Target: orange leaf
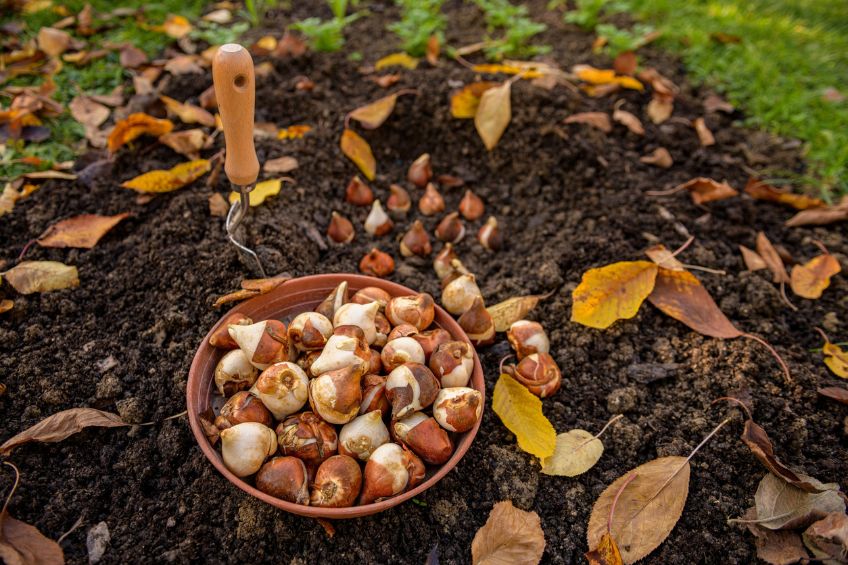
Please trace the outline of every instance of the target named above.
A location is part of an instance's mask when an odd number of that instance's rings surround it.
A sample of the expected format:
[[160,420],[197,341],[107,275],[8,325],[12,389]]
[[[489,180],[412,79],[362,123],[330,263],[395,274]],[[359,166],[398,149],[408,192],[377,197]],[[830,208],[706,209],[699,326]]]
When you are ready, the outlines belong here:
[[343,153],[352,161],[356,164],[368,180],[374,180],[376,172],[376,162],[370,146],[366,140],[350,129],[345,129],[341,138],[340,147]]
[[716,144],[715,139],[712,133],[707,126],[704,119],[699,117],[693,121],[693,125],[699,138],[700,144],[705,147]]
[[172,98],[163,95],[159,97],[166,107],[169,112],[179,117],[182,122],[188,124],[198,123],[208,127],[215,127],[215,119],[213,115],[207,111],[197,106],[180,102]]
[[661,168],[670,168],[673,164],[673,159],[667,149],[658,146],[651,154],[640,157],[640,162],[651,165],[654,165]]
[[465,86],[451,96],[451,113],[454,118],[474,118],[477,112],[481,97],[485,91],[498,85],[499,83],[488,81],[478,81]]
[[687,271],[676,271],[660,267],[653,291],[647,299],[664,313],[686,325],[697,332],[712,337],[730,339],[743,335],[721,311],[708,292],[696,277]]
[[142,135],[146,134],[158,137],[170,132],[174,126],[172,122],[168,120],[155,118],[144,113],[135,113],[116,123],[114,128],[109,136],[108,143],[109,151],[113,153],[122,146]]
[[472,70],[477,73],[496,74],[522,75],[522,78],[529,79],[538,78],[544,75],[540,71],[516,65],[502,64],[480,64],[472,66]]
[[414,58],[405,53],[401,52],[402,53],[394,53],[381,58],[375,63],[374,68],[378,71],[395,66],[400,66],[411,70],[416,68],[419,62],[417,58]]
[[758,232],[756,242],[756,250],[763,260],[768,268],[773,274],[773,282],[778,283],[790,283],[790,278],[786,270],[783,262],[774,246],[768,239],[763,232]]
[[638,117],[631,113],[623,110],[616,109],[613,113],[613,120],[625,126],[633,133],[637,135],[644,135],[645,133],[644,127]]
[[0,313],[4,313],[9,311],[13,308],[14,304],[15,303],[11,300],[5,299],[4,300],[0,300]]
[[609,117],[606,113],[600,112],[585,112],[573,114],[564,119],[564,123],[569,124],[574,123],[578,123],[590,125],[606,133],[610,133],[612,130],[612,125]]
[[311,126],[302,124],[300,125],[293,125],[279,130],[276,137],[281,140],[292,139],[299,139],[304,137],[312,128]]
[[655,263],[659,266],[670,270],[679,271],[685,270],[685,266],[662,244],[657,244],[645,250],[645,254]]
[[623,565],[622,556],[617,546],[610,533],[606,532],[601,538],[596,548],[586,553],[585,556],[590,565]]
[[690,191],[693,201],[697,204],[703,204],[708,202],[717,201],[733,197],[739,194],[735,189],[725,182],[720,183],[712,179],[704,177],[697,177],[672,189],[673,191],[684,190]]
[[803,210],[826,206],[823,200],[802,194],[798,194],[782,191],[751,176],[746,185],[744,191],[754,199],[767,201],[785,204],[799,210]]
[[169,170],[153,170],[125,182],[120,186],[141,192],[160,193],[173,191],[189,184],[210,170],[210,161],[203,159],[179,164]]
[[619,319],[628,319],[634,317],[643,302],[653,290],[658,270],[657,264],[645,261],[619,262],[599,268],[590,269],[584,273],[581,282],[572,294],[573,303],[571,320],[593,328],[605,329]]
[[176,152],[185,156],[191,159],[198,159],[200,151],[210,138],[202,129],[196,128],[192,129],[167,133],[159,138],[159,142],[171,148]]
[[162,25],[161,30],[171,37],[179,40],[189,34],[192,30],[192,26],[188,19],[183,16],[179,15],[170,14]]
[[63,220],[51,226],[45,235],[37,240],[40,246],[62,248],[67,247],[84,248],[88,249],[93,248],[102,237],[110,230],[129,215],[127,212],[112,216],[104,216],[88,214],[78,216]]
[[365,106],[360,107],[350,112],[349,117],[357,121],[366,129],[375,129],[384,123],[394,110],[398,96],[396,93],[381,98]]
[[622,87],[640,91],[644,89],[643,83],[633,77],[616,75],[615,71],[611,69],[599,69],[586,65],[575,65],[572,70],[575,75],[581,80],[590,84],[595,85],[617,84]]
[[793,291],[796,295],[809,299],[819,299],[823,292],[830,284],[830,278],[841,271],[841,267],[837,259],[832,254],[821,254],[803,265],[796,265],[792,268],[790,284]]
[[754,271],[768,268],[762,257],[756,252],[745,246],[740,245],[739,248],[742,254],[744,263],[749,271]]

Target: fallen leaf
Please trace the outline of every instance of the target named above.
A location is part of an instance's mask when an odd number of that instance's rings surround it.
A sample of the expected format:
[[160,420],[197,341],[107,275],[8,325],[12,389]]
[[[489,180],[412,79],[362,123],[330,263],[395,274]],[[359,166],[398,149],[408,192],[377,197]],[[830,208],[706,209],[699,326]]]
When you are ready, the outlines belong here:
[[73,118],[87,128],[97,128],[108,119],[111,112],[109,108],[95,101],[87,96],[77,96],[69,103],[68,107]]
[[265,161],[263,168],[264,172],[272,174],[282,174],[290,172],[298,168],[299,164],[296,158],[288,156],[282,156],[277,158]]
[[528,295],[510,298],[493,306],[486,308],[492,318],[497,332],[506,332],[513,323],[524,318],[538,303],[541,300],[548,297],[550,295]]
[[654,96],[648,104],[646,109],[646,113],[653,124],[660,124],[668,120],[671,116],[673,112],[673,99],[668,97],[660,97]]
[[803,534],[803,540],[805,544],[816,557],[823,560],[826,564],[848,562],[848,517],[843,513],[834,512],[809,526]]
[[50,57],[55,57],[61,54],[69,48],[72,39],[69,33],[55,28],[45,26],[41,27],[37,35],[38,48]]
[[304,137],[307,132],[311,131],[312,127],[308,125],[293,125],[282,129],[277,132],[277,139],[283,140],[290,139],[300,139]]
[[46,537],[35,527],[12,517],[5,508],[0,513],[0,556],[7,565],[64,565],[65,561],[62,549],[56,542]]
[[593,328],[604,329],[619,319],[628,319],[634,317],[642,303],[652,293],[659,268],[654,263],[645,261],[632,262],[620,262],[586,271],[583,275],[581,282],[572,294],[573,303],[571,320]]
[[426,58],[428,62],[431,66],[437,66],[439,58],[441,49],[440,43],[438,35],[433,34],[428,39],[426,50]]
[[541,473],[549,475],[573,477],[584,473],[593,467],[600,458],[604,450],[603,443],[590,432],[580,429],[574,429],[557,435],[555,451],[551,456],[543,460]]
[[181,163],[168,170],[153,170],[121,183],[122,187],[148,193],[159,193],[170,192],[183,187],[191,183],[202,176],[210,170],[210,161],[203,159]]
[[255,291],[242,289],[220,297],[215,301],[214,306],[216,308],[228,303],[240,301],[254,297],[259,295],[259,293]]
[[684,189],[689,191],[695,204],[703,204],[708,202],[717,201],[737,196],[739,192],[725,182],[720,183],[712,179],[704,177],[697,177],[670,190],[672,191],[679,191]]
[[[669,456],[650,461],[621,476],[605,489],[593,506],[587,529],[588,547],[597,547],[607,530],[607,522],[610,515],[610,509],[617,495],[618,499],[609,532],[618,543],[624,563],[629,565],[647,556],[663,542],[672,530],[681,516],[688,494],[689,487],[690,465],[685,457]],[[621,486],[627,480],[631,481],[622,491]],[[635,479],[629,476],[635,473]]]
[[468,84],[451,96],[451,115],[455,118],[463,119],[474,118],[477,112],[481,98],[484,92],[498,85],[499,83],[488,81],[479,81]]
[[226,217],[228,213],[230,206],[221,194],[217,192],[209,196],[208,201],[209,205],[210,215],[217,217]]
[[757,179],[751,176],[746,185],[744,191],[754,199],[786,204],[798,210],[804,210],[812,208],[817,208],[825,206],[825,202],[821,199],[815,198],[802,194],[796,194],[780,190]]
[[[644,135],[645,133],[644,127],[638,117],[631,113],[623,110],[616,109],[613,113],[613,120],[625,126],[631,132],[637,135]],[[605,116],[607,114],[601,114]]]
[[707,113],[714,113],[719,111],[730,114],[735,110],[734,106],[720,97],[714,94],[709,94],[703,102],[703,107]]
[[751,272],[767,268],[767,264],[758,253],[743,245],[738,245],[747,269]]
[[826,366],[835,374],[840,377],[848,379],[848,353],[844,352],[839,346],[826,340],[822,348],[822,352],[825,357],[824,361]]
[[474,120],[475,126],[487,150],[492,150],[497,144],[511,119],[511,82],[507,81],[500,85],[491,88],[482,93]]
[[674,271],[684,271],[686,266],[678,260],[677,260],[673,253],[666,248],[663,244],[657,244],[645,250],[645,254],[655,263],[659,266]]
[[539,517],[535,512],[528,512],[515,508],[511,501],[503,501],[494,505],[485,525],[476,532],[471,547],[473,565],[508,565],[519,564],[534,565],[540,563],[545,547],[545,540]]
[[118,415],[90,408],[73,408],[56,413],[9,439],[0,446],[0,455],[7,455],[15,448],[28,442],[53,443],[59,442],[74,434],[79,432],[88,427],[115,427],[128,426]]
[[196,56],[190,55],[178,55],[168,60],[163,67],[164,71],[176,76],[192,74],[202,74],[205,72],[203,66],[204,61]]
[[215,127],[215,119],[212,114],[200,107],[180,102],[172,98],[165,96],[158,97],[163,103],[169,112],[179,117],[182,122],[188,124],[198,123],[204,126],[211,127]]
[[576,65],[572,68],[572,72],[582,81],[595,85],[615,84],[621,87],[641,91],[644,89],[644,85],[638,80],[630,76],[617,76],[614,69],[599,69],[586,65]]
[[659,268],[654,287],[648,298],[651,303],[665,314],[681,322],[700,334],[716,338],[731,339],[741,336],[743,332],[737,329],[723,313],[707,291],[696,277],[687,271],[677,271],[664,268]]
[[193,160],[198,159],[200,150],[204,147],[209,139],[209,136],[201,129],[195,128],[191,129],[167,133],[159,137],[158,141],[174,150],[176,152]]
[[796,227],[810,225],[826,225],[842,221],[848,221],[848,198],[844,197],[842,203],[836,206],[809,209],[801,211],[785,222],[785,226],[790,227]]
[[[801,538],[796,531],[775,531],[764,528],[755,523],[746,523],[747,528],[755,537],[755,542],[758,557],[770,565],[791,565],[809,557],[803,546]],[[742,519],[746,521],[756,521],[756,508],[750,508]]]
[[841,387],[833,386],[835,387],[829,387],[819,388],[817,392],[820,395],[842,403],[848,405],[848,389]]
[[54,170],[46,170],[44,171],[39,171],[27,173],[21,175],[23,178],[37,180],[57,179],[60,180],[76,180],[77,175]]
[[388,88],[396,84],[402,78],[400,74],[387,74],[379,76],[373,77],[371,78],[376,84],[382,88]]
[[135,69],[147,63],[148,61],[148,57],[146,53],[140,49],[130,44],[125,44],[120,48],[119,59],[120,65],[124,68],[131,69]]
[[693,120],[693,126],[698,136],[700,143],[703,147],[711,146],[716,143],[714,136],[706,124],[703,118],[700,117]]
[[837,259],[832,255],[828,253],[817,256],[805,264],[793,266],[790,279],[790,286],[796,295],[809,299],[819,299],[823,292],[830,284],[830,278],[842,271]]
[[610,133],[612,130],[612,125],[609,117],[606,113],[600,112],[584,112],[582,113],[577,113],[569,116],[564,119],[564,123],[568,124],[577,123],[590,125],[606,133]]
[[356,120],[366,129],[375,129],[384,123],[394,110],[398,96],[396,93],[381,98],[376,101],[364,106],[357,108],[348,114],[349,118]]
[[[257,183],[254,188],[249,194],[249,203],[250,207],[255,207],[261,205],[268,197],[278,195],[282,186],[282,179],[270,179]],[[229,200],[231,204],[238,201],[240,197],[238,192],[232,191],[229,196]]]
[[613,67],[616,72],[623,75],[632,75],[635,73],[637,66],[637,57],[634,51],[625,51],[617,55],[613,62]]
[[188,19],[180,15],[170,14],[160,28],[168,35],[176,39],[182,38],[189,34],[192,30],[192,26]]
[[619,549],[609,532],[606,532],[601,538],[596,548],[591,550],[585,554],[585,556],[590,565],[623,565],[623,560]]
[[768,268],[773,273],[773,282],[778,283],[790,283],[790,278],[785,268],[783,261],[775,248],[762,231],[757,233],[756,246],[756,250],[763,260]]
[[0,313],[4,313],[10,311],[14,307],[14,303],[12,300],[4,299],[5,300],[0,300]]
[[79,283],[78,272],[76,267],[53,261],[24,261],[4,273],[5,278],[14,289],[21,294],[30,294],[77,287]]
[[134,113],[126,118],[117,122],[108,139],[108,150],[113,153],[119,149],[120,147],[142,135],[150,135],[158,137],[172,131],[174,126],[172,122],[168,120],[155,118],[144,113]]
[[388,55],[380,59],[375,63],[374,67],[376,71],[379,71],[389,67],[398,66],[412,70],[416,68],[419,62],[418,58],[414,58],[403,52]]
[[61,248],[70,247],[92,249],[101,238],[110,230],[129,215],[129,213],[123,213],[112,216],[105,216],[86,214],[63,220],[51,226],[44,235],[37,240],[41,246]]
[[673,160],[668,150],[662,147],[657,147],[651,154],[640,157],[640,162],[651,165],[657,166],[661,168],[670,168],[673,164]]
[[503,423],[516,437],[519,448],[543,460],[554,453],[557,440],[556,433],[550,422],[543,414],[541,400],[508,374],[501,374],[494,390],[493,403],[493,409]]
[[358,167],[368,180],[374,180],[376,173],[376,162],[370,146],[367,141],[354,131],[350,129],[345,129],[342,135],[340,143],[340,147],[345,156],[349,158]]
[[544,74],[534,69],[529,69],[522,66],[503,64],[479,64],[472,67],[473,72],[484,74],[497,74],[520,75],[524,78],[529,79],[540,78]]
[[282,273],[273,277],[261,279],[244,279],[241,283],[241,289],[218,298],[214,304],[215,308],[225,304],[239,301],[267,293],[276,288],[292,278],[290,274],[286,273]]
[[757,513],[757,523],[763,527],[774,530],[803,528],[833,512],[845,513],[846,507],[845,502],[841,497],[838,489],[815,493],[809,493],[788,483],[768,472],[761,481],[755,495],[755,502]]
[[21,193],[14,187],[12,183],[6,183],[3,191],[0,195],[0,216],[11,212],[14,208],[15,202],[21,198]]

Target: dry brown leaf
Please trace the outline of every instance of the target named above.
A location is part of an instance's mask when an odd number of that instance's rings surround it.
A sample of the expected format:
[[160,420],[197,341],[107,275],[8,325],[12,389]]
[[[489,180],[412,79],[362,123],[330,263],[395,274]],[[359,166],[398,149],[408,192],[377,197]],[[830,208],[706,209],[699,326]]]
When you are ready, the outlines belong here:
[[487,150],[491,151],[495,147],[511,120],[511,81],[507,81],[502,84],[491,88],[482,93],[474,120],[477,131]]
[[55,57],[62,54],[70,46],[72,38],[69,33],[55,28],[45,26],[40,28],[37,37],[38,48],[50,57]]
[[5,300],[0,300],[0,313],[4,313],[10,311],[14,307],[14,303],[12,300],[4,299]]
[[2,193],[0,193],[0,216],[11,212],[14,208],[16,201],[21,198],[21,193],[14,187],[12,183],[7,183]]
[[625,126],[631,132],[637,135],[644,135],[645,133],[644,127],[638,117],[631,113],[623,110],[616,109],[613,113],[613,120]]
[[829,514],[824,518],[810,525],[803,534],[803,541],[814,555],[828,564],[844,563],[848,562],[848,515],[834,512]]
[[662,147],[657,147],[651,154],[640,157],[640,162],[651,165],[657,166],[661,168],[670,168],[673,164],[673,160],[668,150]]
[[169,14],[165,21],[161,26],[161,30],[171,37],[177,39],[183,38],[192,31],[192,25],[186,17],[179,15]]
[[815,493],[809,493],[788,483],[768,472],[762,479],[755,495],[755,502],[757,513],[757,523],[763,527],[774,530],[804,528],[832,512],[846,513],[846,505],[839,492],[837,484],[834,489]]
[[113,216],[105,216],[86,214],[60,221],[48,228],[47,232],[37,240],[41,246],[61,248],[70,247],[92,249],[102,237],[116,225],[130,215],[127,212]]
[[376,84],[382,88],[388,88],[396,84],[402,78],[400,74],[388,74],[372,77],[372,79]]
[[628,319],[634,317],[643,302],[653,290],[658,269],[654,263],[643,261],[626,261],[591,269],[585,272],[580,283],[572,293],[572,310],[571,321],[599,329],[605,329],[620,319]]
[[122,67],[130,69],[135,69],[148,62],[148,58],[145,52],[138,48],[130,44],[125,44],[120,48],[119,61]]
[[759,254],[753,250],[742,245],[738,245],[747,269],[751,272],[767,268],[767,264]]
[[844,404],[848,405],[848,388],[834,386],[832,387],[826,387],[818,389],[818,394]]
[[528,295],[526,296],[513,297],[488,308],[487,309],[494,322],[495,330],[499,332],[506,332],[514,322],[522,319],[537,305],[539,301],[546,298],[551,295]]
[[348,117],[357,121],[366,129],[376,129],[385,122],[394,110],[398,96],[412,91],[401,91],[381,98],[367,105],[358,108],[349,113]]
[[848,221],[848,200],[844,200],[842,204],[831,207],[815,208],[801,211],[785,222],[785,226],[790,227],[796,227],[810,225],[827,225],[833,223],[844,221]]
[[740,193],[725,182],[720,183],[712,179],[704,177],[697,177],[670,190],[675,192],[684,189],[689,191],[695,204],[703,204],[708,202],[717,201],[737,196]]
[[707,113],[714,113],[719,111],[730,114],[735,110],[734,106],[720,97],[714,94],[710,94],[704,99],[703,106]]
[[[619,496],[609,532],[618,543],[624,563],[629,565],[647,556],[666,539],[681,516],[688,495],[690,467],[686,457],[670,456],[650,461],[621,476],[606,489],[594,504],[587,529],[588,547],[597,547],[607,530],[607,523],[612,505],[617,495]],[[622,490],[623,482],[632,481]],[[629,476],[635,474],[635,478]]]
[[803,210],[822,207],[826,204],[823,200],[802,194],[796,194],[780,190],[754,177],[750,177],[746,185],[744,191],[754,199],[780,203],[785,204],[799,210]]
[[222,195],[217,192],[209,196],[208,200],[209,204],[210,215],[217,217],[225,217],[228,213],[230,205]]
[[209,136],[200,128],[191,129],[168,133],[159,137],[159,142],[171,148],[176,152],[193,160],[198,159],[200,150],[204,147],[209,139]]
[[737,329],[721,311],[708,292],[696,277],[687,271],[675,271],[663,268],[659,268],[654,287],[647,300],[667,315],[681,322],[697,332],[711,337],[729,339],[741,336],[743,332]]
[[202,74],[205,72],[202,65],[203,61],[195,55],[179,55],[168,60],[163,67],[164,71],[176,76],[191,74]]
[[125,119],[118,121],[109,136],[108,143],[109,151],[113,153],[125,144],[144,134],[158,137],[172,131],[174,125],[170,120],[158,119],[143,113],[133,113]]
[[571,115],[564,119],[564,123],[568,124],[577,123],[590,125],[606,133],[610,133],[612,130],[612,124],[608,115],[603,112],[584,112]]
[[59,180],[74,180],[78,177],[76,174],[53,170],[47,170],[43,171],[38,171],[26,173],[20,176],[27,179],[38,180],[58,179]]
[[111,112],[109,108],[95,101],[91,98],[87,96],[77,96],[69,103],[68,107],[73,118],[87,128],[97,128],[108,119]]
[[127,425],[118,415],[90,408],[74,408],[56,413],[9,439],[0,446],[0,455],[7,455],[15,448],[28,442],[54,443],[59,442],[74,434],[79,432],[88,427],[119,427]]
[[374,180],[376,173],[376,162],[370,146],[365,139],[360,136],[354,131],[350,129],[345,129],[340,140],[340,147],[345,156],[349,158],[360,170],[364,174],[368,180]]
[[264,294],[269,292],[292,278],[288,273],[282,273],[273,277],[262,279],[244,279],[241,283],[242,289],[225,295],[218,298],[214,304],[214,307],[219,307],[226,304],[243,300]]
[[515,508],[511,501],[503,501],[494,505],[485,525],[476,532],[471,548],[473,565],[536,565],[541,559],[545,546],[545,540],[538,515],[534,512],[528,512]]
[[0,558],[8,565],[64,565],[65,561],[62,549],[56,542],[46,537],[35,527],[12,517],[4,508],[0,514]]
[[202,176],[209,171],[211,166],[209,160],[201,159],[181,163],[168,170],[153,170],[121,183],[122,187],[146,193],[158,193],[171,192],[189,184]]
[[465,119],[475,118],[479,106],[480,100],[484,92],[498,85],[499,83],[488,81],[479,81],[468,84],[461,89],[455,92],[451,97],[451,114],[454,118]]
[[705,147],[714,145],[716,142],[712,133],[706,124],[704,118],[698,117],[693,122],[693,126],[698,136],[701,145]]
[[5,278],[14,289],[21,294],[30,294],[38,292],[46,292],[75,287],[79,285],[78,273],[76,267],[66,265],[62,263],[53,261],[24,261],[4,273]]
[[637,57],[634,51],[623,51],[613,60],[613,69],[618,73],[624,75],[632,75],[635,73],[637,66]]
[[790,286],[796,295],[809,299],[819,299],[823,292],[830,284],[831,277],[841,272],[841,267],[836,257],[828,253],[817,256],[805,264],[793,266],[790,278]]
[[773,275],[773,282],[778,283],[790,283],[790,278],[785,268],[783,261],[775,248],[763,232],[758,232],[756,242],[756,251],[764,261],[766,265]]
[[655,263],[659,266],[674,271],[685,271],[685,266],[662,244],[657,244],[645,250],[645,254]]
[[[747,528],[755,537],[755,544],[757,548],[757,557],[771,565],[791,565],[809,557],[803,546],[801,539],[797,532],[789,531],[773,531],[762,527],[755,523],[746,523]],[[750,522],[756,521],[756,508],[750,508],[743,517],[743,521]]]
[[213,115],[204,109],[194,105],[180,102],[172,98],[163,95],[159,97],[169,112],[179,117],[182,122],[188,124],[193,124],[197,123],[209,127],[215,127],[215,119]]
[[282,156],[277,158],[265,161],[263,168],[264,172],[272,174],[281,174],[290,172],[298,168],[299,164],[296,158],[288,156]]
[[673,98],[663,96],[659,97],[655,96],[651,100],[646,108],[646,112],[650,120],[655,124],[660,124],[668,120],[671,116],[673,112]]

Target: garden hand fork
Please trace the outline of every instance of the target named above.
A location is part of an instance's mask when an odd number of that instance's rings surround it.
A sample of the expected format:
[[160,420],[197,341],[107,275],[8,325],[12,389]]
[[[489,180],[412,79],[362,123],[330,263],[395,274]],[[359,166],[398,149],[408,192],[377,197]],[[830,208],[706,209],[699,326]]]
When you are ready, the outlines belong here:
[[236,44],[225,44],[218,49],[214,57],[212,67],[214,88],[224,132],[226,149],[225,166],[226,175],[239,193],[239,200],[233,203],[226,218],[226,230],[230,241],[242,252],[252,257],[255,261],[262,278],[266,277],[263,267],[256,253],[235,239],[235,231],[244,219],[249,207],[249,193],[254,187],[259,173],[259,165],[254,146],[253,135],[255,95],[255,82],[253,61],[251,55],[243,46]]

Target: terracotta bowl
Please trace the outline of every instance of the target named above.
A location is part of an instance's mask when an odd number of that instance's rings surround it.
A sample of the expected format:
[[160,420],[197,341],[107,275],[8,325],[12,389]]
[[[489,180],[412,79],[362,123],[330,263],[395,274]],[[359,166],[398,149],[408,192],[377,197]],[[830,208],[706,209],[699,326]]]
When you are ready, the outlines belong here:
[[[370,504],[345,508],[323,508],[300,505],[278,499],[260,491],[228,470],[225,466],[219,451],[209,443],[198,418],[211,407],[214,384],[214,369],[225,351],[211,347],[208,339],[230,313],[240,312],[256,321],[273,318],[288,322],[299,313],[313,309],[342,281],[348,282],[351,293],[368,286],[375,286],[383,289],[393,296],[416,294],[413,290],[398,284],[367,276],[352,274],[324,274],[303,277],[288,281],[270,292],[239,304],[221,318],[204,338],[193,359],[187,385],[187,407],[191,428],[201,449],[214,466],[234,485],[253,496],[277,508],[306,517],[337,519],[354,518],[378,513],[415,497],[434,485],[456,465],[468,450],[480,426],[480,420],[471,431],[455,436],[455,450],[450,459],[440,467],[428,466],[426,480],[413,489],[391,498]],[[447,312],[437,305],[435,309],[435,325],[448,331],[455,339],[468,342],[467,336],[457,323]],[[485,388],[482,367],[475,351],[474,356],[474,369],[469,386],[481,392],[485,405]]]

